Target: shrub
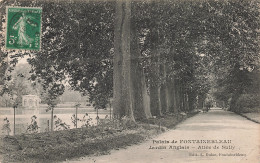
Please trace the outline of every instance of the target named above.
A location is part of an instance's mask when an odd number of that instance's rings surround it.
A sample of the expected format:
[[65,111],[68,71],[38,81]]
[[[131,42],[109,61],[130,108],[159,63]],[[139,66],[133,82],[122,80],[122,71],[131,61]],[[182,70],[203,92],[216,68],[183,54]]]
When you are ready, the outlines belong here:
[[242,113],[260,113],[260,107],[256,107],[252,108],[243,108],[241,112]]
[[67,130],[70,129],[70,126],[68,125],[64,122],[62,122],[62,120],[55,115],[54,116],[54,121],[55,127],[55,131],[63,130]]
[[4,119],[4,125],[3,123],[2,131],[8,135],[9,135],[11,131],[10,127],[10,123],[7,117]]
[[72,124],[73,122],[74,127],[76,127],[77,121],[81,120],[78,118],[76,120],[76,115],[74,113],[71,118]]
[[81,127],[89,127],[94,125],[94,122],[91,120],[93,120],[89,115],[88,117],[88,113],[85,113],[85,114],[82,119],[79,120],[84,123],[83,124]]
[[258,94],[242,94],[238,99],[236,103],[237,110],[240,112],[247,112],[255,110],[255,109],[252,108],[256,108],[260,106],[260,95]]

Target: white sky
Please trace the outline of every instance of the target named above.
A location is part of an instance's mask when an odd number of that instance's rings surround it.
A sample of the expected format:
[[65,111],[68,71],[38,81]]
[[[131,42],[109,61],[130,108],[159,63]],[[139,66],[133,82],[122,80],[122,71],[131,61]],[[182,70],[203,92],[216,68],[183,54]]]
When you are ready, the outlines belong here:
[[[28,60],[29,56],[25,56],[24,58],[19,59],[18,64],[23,64],[27,63],[27,58]],[[0,1],[1,1],[2,0],[0,0]]]

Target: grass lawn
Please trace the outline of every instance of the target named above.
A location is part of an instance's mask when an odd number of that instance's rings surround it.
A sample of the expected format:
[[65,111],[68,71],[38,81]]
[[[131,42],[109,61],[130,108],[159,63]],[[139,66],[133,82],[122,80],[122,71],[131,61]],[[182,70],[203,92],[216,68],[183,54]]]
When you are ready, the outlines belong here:
[[249,119],[254,121],[255,122],[260,123],[260,113],[259,112],[255,112],[253,113],[242,113],[243,116]]

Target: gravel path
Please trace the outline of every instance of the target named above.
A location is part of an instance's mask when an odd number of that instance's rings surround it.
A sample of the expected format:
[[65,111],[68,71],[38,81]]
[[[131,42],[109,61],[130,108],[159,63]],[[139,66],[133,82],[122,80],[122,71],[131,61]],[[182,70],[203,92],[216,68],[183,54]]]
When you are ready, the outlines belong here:
[[89,163],[93,162],[100,163],[185,163],[189,162],[196,163],[260,163],[259,155],[260,141],[260,128],[259,124],[250,121],[240,116],[230,112],[221,110],[217,108],[214,108],[207,113],[202,113],[190,118],[178,125],[175,130],[170,130],[158,136],[139,145],[128,147],[127,149],[113,150],[110,155],[86,157],[75,160],[66,161],[66,163]]

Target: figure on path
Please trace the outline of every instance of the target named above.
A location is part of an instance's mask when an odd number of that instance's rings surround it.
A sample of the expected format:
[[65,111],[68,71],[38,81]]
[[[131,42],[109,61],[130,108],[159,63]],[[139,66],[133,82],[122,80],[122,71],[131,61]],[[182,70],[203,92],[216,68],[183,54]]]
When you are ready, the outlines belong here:
[[206,112],[208,112],[212,106],[212,102],[210,101],[206,101],[205,108],[206,106]]

